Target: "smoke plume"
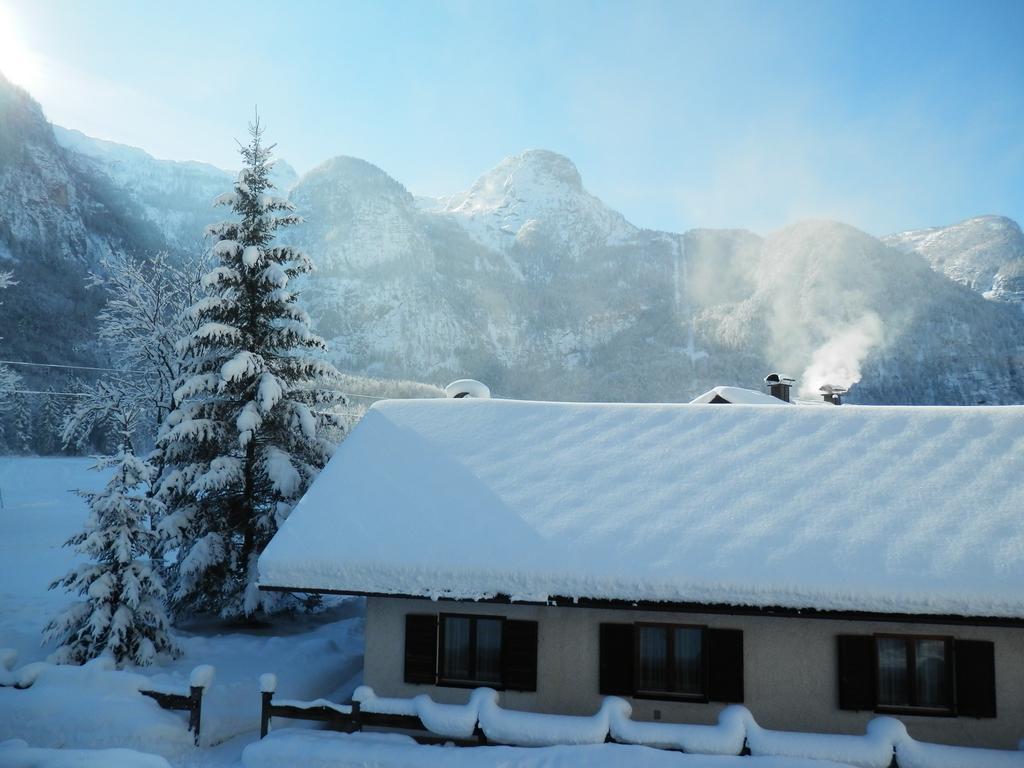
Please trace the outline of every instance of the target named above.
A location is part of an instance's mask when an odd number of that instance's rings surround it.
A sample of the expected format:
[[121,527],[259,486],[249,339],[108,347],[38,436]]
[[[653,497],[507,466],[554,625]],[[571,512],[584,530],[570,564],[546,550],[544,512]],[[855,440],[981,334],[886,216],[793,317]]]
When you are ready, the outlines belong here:
[[861,364],[873,347],[881,343],[883,336],[883,326],[878,314],[868,311],[857,321],[840,329],[824,344],[813,353],[811,362],[800,377],[800,396],[805,397],[817,397],[821,386],[826,384],[848,388],[861,380]]

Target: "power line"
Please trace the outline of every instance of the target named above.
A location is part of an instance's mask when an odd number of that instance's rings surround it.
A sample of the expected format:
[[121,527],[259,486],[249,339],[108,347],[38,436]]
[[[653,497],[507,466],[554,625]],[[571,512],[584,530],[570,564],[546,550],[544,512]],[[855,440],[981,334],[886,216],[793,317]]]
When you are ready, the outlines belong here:
[[73,369],[136,374],[151,375],[151,372],[135,370],[88,366],[60,364],[52,364],[22,361],[0,360],[0,365],[9,365],[66,369]]
[[0,394],[23,394],[63,396],[78,397],[91,397],[91,393],[60,392],[32,390],[0,390]]
[[[92,397],[94,393],[74,392],[61,392],[38,390],[6,389],[8,390],[0,390],[0,394],[25,394],[55,396],[84,397]],[[347,398],[359,398],[377,400],[396,399],[387,397],[340,392],[338,393]]]
[[[149,371],[145,371],[104,367],[41,363],[24,361],[0,360],[0,365],[9,365],[28,366],[63,369],[72,369],[135,374],[148,375],[154,375]],[[23,390],[6,390],[15,394],[47,394],[84,397],[89,396],[89,393],[52,392]],[[387,396],[378,396],[340,392],[346,397],[377,400],[395,399]]]

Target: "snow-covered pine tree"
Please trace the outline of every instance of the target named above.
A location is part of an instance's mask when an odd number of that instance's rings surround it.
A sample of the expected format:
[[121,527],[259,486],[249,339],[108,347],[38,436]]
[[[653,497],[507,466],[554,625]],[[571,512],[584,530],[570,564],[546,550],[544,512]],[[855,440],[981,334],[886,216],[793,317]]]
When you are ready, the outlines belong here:
[[256,589],[256,558],[334,450],[321,431],[337,421],[324,410],[345,400],[326,385],[337,373],[332,366],[308,353],[325,351],[325,342],[311,331],[309,317],[297,304],[291,281],[313,269],[310,259],[293,247],[273,243],[277,230],[301,221],[287,200],[269,194],[272,146],[264,146],[258,117],[249,128],[250,142],[240,150],[245,164],[232,190],[214,202],[230,207],[238,219],[209,226],[208,234],[217,240],[211,250],[219,264],[203,278],[207,294],[190,309],[200,327],[179,342],[179,352],[192,360],[193,373],[174,393],[178,404],[166,420],[157,444],[166,462],[159,493],[168,510],[159,528],[169,551],[178,550],[170,584],[172,605],[178,614],[212,613],[233,619],[287,607],[289,597]]
[[113,467],[112,477],[102,491],[78,491],[91,509],[84,530],[65,542],[89,560],[51,584],[50,589],[60,586],[84,598],[70,606],[46,626],[45,639],[61,642],[54,656],[59,663],[81,663],[107,653],[119,663],[127,662],[142,666],[154,663],[160,654],[175,656],[178,650],[170,634],[165,605],[166,591],[158,569],[149,558],[155,536],[152,523],[159,511],[159,503],[145,492],[153,479],[153,470],[134,454],[131,441],[139,411],[129,400],[110,389],[106,419],[117,428],[121,446],[116,456],[100,460],[96,467],[101,470]]
[[66,411],[62,396],[56,394],[53,386],[48,386],[39,406],[34,439],[34,449],[40,455],[53,455],[59,452],[62,443],[61,438],[62,425]]
[[[6,365],[0,365],[0,414],[6,412],[12,406],[12,392],[17,389],[21,381],[21,377]],[[9,271],[0,271],[0,289],[4,289],[17,284],[13,279],[13,274]],[[0,438],[5,436],[4,426],[0,422]]]
[[13,404],[10,409],[10,426],[7,438],[8,446],[14,451],[20,454],[27,455],[32,453],[34,416],[31,402],[27,394],[17,394],[12,398]]

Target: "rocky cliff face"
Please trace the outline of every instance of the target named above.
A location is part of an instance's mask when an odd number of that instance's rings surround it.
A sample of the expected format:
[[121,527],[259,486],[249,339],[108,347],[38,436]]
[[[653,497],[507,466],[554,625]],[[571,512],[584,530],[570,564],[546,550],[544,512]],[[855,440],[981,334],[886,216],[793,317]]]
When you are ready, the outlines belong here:
[[[0,77],[0,268],[13,271],[18,284],[3,295],[3,353],[14,358],[60,362],[92,360],[91,346],[96,314],[102,297],[85,287],[86,274],[104,257],[121,250],[139,252],[164,245],[159,233],[113,183],[92,173],[58,143],[38,104],[27,93]],[[39,378],[28,371],[28,379]]]
[[[235,174],[205,163],[188,161],[181,162],[157,159],[140,149],[89,137],[76,130],[53,126],[54,135],[58,143],[71,152],[78,164],[95,176],[102,177],[126,197],[146,220],[154,225],[169,249],[192,253],[203,247],[203,230],[217,215],[211,209],[211,201],[231,186]],[[285,194],[298,177],[287,163],[277,162],[272,179]]]

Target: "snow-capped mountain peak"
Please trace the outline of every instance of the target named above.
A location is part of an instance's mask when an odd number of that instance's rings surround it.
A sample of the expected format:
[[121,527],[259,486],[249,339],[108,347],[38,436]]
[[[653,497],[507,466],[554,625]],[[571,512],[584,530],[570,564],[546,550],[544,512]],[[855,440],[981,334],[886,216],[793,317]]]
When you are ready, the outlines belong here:
[[571,160],[555,152],[533,149],[506,158],[476,181],[467,193],[452,195],[444,211],[461,223],[474,240],[490,248],[504,250],[517,245],[545,243],[574,257],[587,248],[619,241],[638,231],[622,217],[584,189],[579,171]]

